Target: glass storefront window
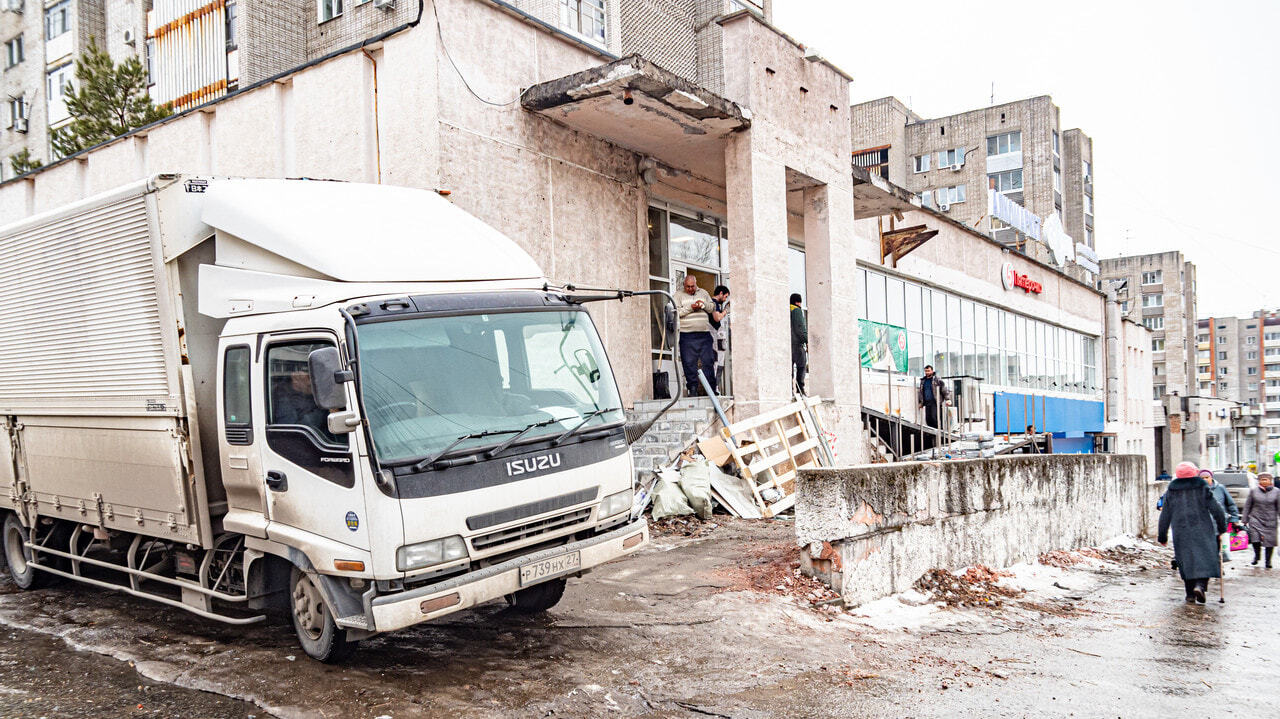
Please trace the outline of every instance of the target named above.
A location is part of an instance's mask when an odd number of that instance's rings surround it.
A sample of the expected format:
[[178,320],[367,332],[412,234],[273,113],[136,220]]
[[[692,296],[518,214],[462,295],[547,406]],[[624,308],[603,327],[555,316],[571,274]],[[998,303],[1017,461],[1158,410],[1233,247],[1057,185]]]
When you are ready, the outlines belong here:
[[886,300],[887,320],[888,324],[901,327],[906,327],[906,308],[904,302],[904,283],[900,280],[889,278],[886,284]]
[[875,273],[868,273],[866,288],[866,318],[872,321],[882,323],[887,321],[886,300],[886,277]]

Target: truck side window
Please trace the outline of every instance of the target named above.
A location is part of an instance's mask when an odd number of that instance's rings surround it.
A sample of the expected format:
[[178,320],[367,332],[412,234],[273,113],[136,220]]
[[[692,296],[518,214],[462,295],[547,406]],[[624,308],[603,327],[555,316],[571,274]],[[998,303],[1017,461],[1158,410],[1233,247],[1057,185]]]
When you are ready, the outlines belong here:
[[224,398],[224,427],[227,443],[234,445],[250,445],[253,441],[251,410],[250,376],[251,368],[251,350],[246,344],[227,348],[224,355]]
[[334,346],[333,342],[317,341],[304,341],[269,345],[266,356],[267,368],[267,419],[270,426],[282,425],[310,429],[307,433],[318,446],[348,447],[348,436],[330,434],[327,427],[328,412],[316,404],[312,392],[308,364],[309,353],[317,349]]

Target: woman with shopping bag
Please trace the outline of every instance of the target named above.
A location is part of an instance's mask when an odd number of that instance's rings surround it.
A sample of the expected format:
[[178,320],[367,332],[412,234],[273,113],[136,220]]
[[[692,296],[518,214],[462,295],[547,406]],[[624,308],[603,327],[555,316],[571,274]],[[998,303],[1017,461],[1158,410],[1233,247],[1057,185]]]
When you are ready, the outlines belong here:
[[1246,500],[1243,515],[1243,521],[1248,529],[1249,539],[1254,549],[1253,565],[1257,565],[1265,550],[1265,569],[1272,569],[1273,550],[1277,545],[1277,521],[1280,516],[1280,490],[1273,486],[1273,476],[1265,472],[1258,475],[1258,486],[1251,490]]

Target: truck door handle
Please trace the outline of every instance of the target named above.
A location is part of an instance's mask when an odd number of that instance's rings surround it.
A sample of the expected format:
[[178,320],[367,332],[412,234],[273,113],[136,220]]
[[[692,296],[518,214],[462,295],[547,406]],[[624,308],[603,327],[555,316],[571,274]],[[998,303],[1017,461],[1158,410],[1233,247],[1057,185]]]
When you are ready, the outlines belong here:
[[287,477],[283,472],[272,470],[267,472],[266,480],[266,484],[269,489],[279,492],[287,491]]

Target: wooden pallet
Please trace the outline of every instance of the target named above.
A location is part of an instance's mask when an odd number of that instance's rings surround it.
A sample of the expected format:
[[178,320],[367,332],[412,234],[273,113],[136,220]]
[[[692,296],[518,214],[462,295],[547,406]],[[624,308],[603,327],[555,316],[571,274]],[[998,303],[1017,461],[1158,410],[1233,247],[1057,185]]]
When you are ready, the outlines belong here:
[[[799,469],[824,466],[826,449],[819,429],[813,425],[809,409],[819,400],[799,401],[722,428],[721,432],[731,456],[741,475],[752,486],[754,498],[764,517],[772,517],[792,507],[795,502],[795,480]],[[777,490],[781,498],[769,503],[763,498],[771,488]]]

